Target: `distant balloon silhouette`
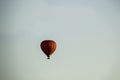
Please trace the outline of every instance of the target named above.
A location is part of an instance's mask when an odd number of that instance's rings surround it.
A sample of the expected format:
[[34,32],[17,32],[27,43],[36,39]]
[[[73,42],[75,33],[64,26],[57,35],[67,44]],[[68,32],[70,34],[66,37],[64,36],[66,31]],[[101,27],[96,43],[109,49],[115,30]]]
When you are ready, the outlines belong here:
[[41,42],[40,46],[42,50],[48,58],[49,59],[50,59],[50,55],[53,54],[53,53],[56,49],[56,42],[52,40],[45,40]]

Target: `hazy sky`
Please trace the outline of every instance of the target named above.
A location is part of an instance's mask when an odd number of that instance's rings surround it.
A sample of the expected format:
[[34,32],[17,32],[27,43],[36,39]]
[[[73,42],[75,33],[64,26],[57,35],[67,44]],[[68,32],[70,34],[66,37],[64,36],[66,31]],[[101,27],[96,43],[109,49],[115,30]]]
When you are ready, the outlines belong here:
[[[119,7],[120,1],[118,0],[5,0],[3,1],[1,0],[0,7],[1,12],[0,13],[0,42],[1,46],[0,51],[0,57],[1,55],[0,64],[1,64],[0,69],[1,80],[59,80],[119,80],[120,78],[120,20],[120,5]],[[40,49],[40,42],[46,39],[50,39],[55,40],[57,44],[57,48],[54,54],[52,55],[50,60],[47,60],[47,58]]]

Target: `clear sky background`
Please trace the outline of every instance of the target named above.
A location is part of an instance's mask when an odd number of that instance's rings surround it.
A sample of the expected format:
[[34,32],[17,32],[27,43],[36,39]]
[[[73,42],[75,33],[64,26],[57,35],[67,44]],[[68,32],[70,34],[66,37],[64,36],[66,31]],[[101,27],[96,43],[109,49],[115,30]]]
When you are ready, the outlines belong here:
[[[120,0],[5,0],[1,0],[0,3],[0,47],[0,79],[3,80],[120,80]],[[50,39],[55,40],[57,44],[57,48],[53,55],[49,61],[44,54],[40,49],[40,45],[39,47],[41,41],[46,39]]]

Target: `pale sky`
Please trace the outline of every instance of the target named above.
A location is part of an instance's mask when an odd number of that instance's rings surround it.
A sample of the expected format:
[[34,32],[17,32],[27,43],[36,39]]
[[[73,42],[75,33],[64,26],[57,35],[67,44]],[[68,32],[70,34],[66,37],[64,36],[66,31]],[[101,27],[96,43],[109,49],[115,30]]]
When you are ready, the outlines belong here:
[[[120,78],[120,21],[120,5],[119,7],[120,1],[118,0],[5,0],[0,2],[0,8],[1,12],[0,17],[1,17],[0,24],[0,54],[1,58],[0,59],[0,79],[7,80],[119,80]],[[41,50],[40,45],[41,41],[45,40],[50,39],[55,40],[57,44],[57,48],[53,55],[49,61],[47,58]]]

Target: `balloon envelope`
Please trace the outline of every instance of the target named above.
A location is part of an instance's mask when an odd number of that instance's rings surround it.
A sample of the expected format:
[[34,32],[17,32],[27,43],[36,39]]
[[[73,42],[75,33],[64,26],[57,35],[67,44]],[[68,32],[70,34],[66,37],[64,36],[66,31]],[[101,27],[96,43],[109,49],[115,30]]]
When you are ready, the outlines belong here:
[[53,53],[56,49],[56,42],[52,40],[45,40],[41,42],[40,46],[42,50],[48,58],[49,59],[51,54],[53,54]]

